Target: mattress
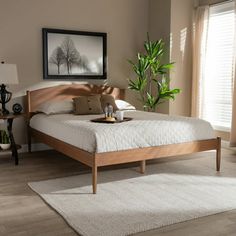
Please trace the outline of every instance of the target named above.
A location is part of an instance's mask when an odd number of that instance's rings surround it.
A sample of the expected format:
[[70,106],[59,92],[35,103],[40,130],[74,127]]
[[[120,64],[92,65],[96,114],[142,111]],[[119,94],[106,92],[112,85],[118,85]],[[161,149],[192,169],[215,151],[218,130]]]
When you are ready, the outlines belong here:
[[147,147],[181,143],[199,140],[205,140],[215,138],[215,135],[212,127],[208,122],[200,119],[176,116],[172,116],[156,113],[151,113],[139,111],[126,111],[124,116],[133,118],[133,120],[127,122],[112,124],[94,123],[89,120],[100,117],[102,115],[84,115],[62,114],[51,115],[39,114],[33,116],[30,122],[31,127],[46,134],[84,150],[93,153],[98,153],[124,150]]

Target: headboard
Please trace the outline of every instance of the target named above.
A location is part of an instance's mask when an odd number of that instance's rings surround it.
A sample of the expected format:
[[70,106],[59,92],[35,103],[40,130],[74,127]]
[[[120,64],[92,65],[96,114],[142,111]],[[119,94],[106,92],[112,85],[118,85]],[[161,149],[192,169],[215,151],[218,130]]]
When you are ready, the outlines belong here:
[[116,99],[124,99],[125,91],[124,89],[116,88],[108,86],[104,86],[87,84],[71,84],[69,85],[62,85],[35,90],[31,91],[27,91],[27,115],[28,119],[30,119],[36,111],[38,106],[42,104],[47,101],[51,101],[68,100],[73,98],[74,97],[78,96],[82,96],[98,94],[109,94],[113,95]]

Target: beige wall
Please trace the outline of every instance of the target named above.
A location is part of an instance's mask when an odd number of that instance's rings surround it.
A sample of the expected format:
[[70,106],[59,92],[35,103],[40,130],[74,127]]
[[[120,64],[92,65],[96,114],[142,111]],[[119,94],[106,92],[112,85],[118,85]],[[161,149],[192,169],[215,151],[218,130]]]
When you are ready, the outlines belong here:
[[155,40],[162,38],[168,45],[170,38],[170,34],[171,14],[171,0],[164,0],[166,1],[160,0],[150,0],[149,11],[149,31],[150,37],[154,40]]
[[149,23],[149,30],[151,38],[156,40],[161,38],[165,40],[166,45],[170,50],[170,55],[166,58],[166,62],[172,61],[176,63],[170,75],[172,88],[176,87],[182,90],[181,94],[177,95],[176,100],[174,101],[165,102],[162,106],[158,107],[158,112],[161,112],[169,114],[190,116],[191,86],[192,70],[191,60],[192,62],[191,45],[192,42],[191,33],[192,15],[194,7],[197,3],[196,0],[150,0]]
[[[10,87],[10,90],[14,92],[14,98],[8,106],[10,108],[12,103],[17,101],[22,102],[22,97],[27,89],[33,89],[41,87],[45,87],[58,84],[55,82],[47,82],[43,81],[42,70],[42,43],[41,28],[45,27],[52,28],[106,32],[108,33],[108,80],[104,81],[114,86],[127,87],[127,78],[133,75],[130,66],[127,62],[127,58],[134,59],[136,52],[141,50],[144,39],[148,30],[148,18],[149,2],[146,0],[19,0],[0,0],[0,60],[4,60],[8,63],[14,63],[18,65],[19,81],[19,85]],[[17,142],[21,143],[25,143],[25,128],[23,120],[18,120],[14,126]],[[140,106],[132,92],[129,92],[127,99],[136,105]],[[97,81],[88,81],[92,83],[102,83]]]
[[177,96],[175,101],[170,101],[169,114],[179,115],[190,116],[191,106],[191,93],[192,71],[192,55],[191,51],[192,43],[192,17],[194,6],[194,0],[171,0],[171,37],[170,60],[175,62],[175,66],[171,73],[171,88],[179,88],[183,91]]
[[[164,0],[166,1],[160,0],[150,0],[149,11],[149,30],[150,38],[153,40],[163,39],[166,45],[167,52],[165,60],[167,63],[170,60],[168,50],[169,50],[170,40],[170,36],[171,16],[171,0]],[[158,107],[157,111],[163,113],[168,114],[169,112],[169,103],[168,101],[158,106]]]

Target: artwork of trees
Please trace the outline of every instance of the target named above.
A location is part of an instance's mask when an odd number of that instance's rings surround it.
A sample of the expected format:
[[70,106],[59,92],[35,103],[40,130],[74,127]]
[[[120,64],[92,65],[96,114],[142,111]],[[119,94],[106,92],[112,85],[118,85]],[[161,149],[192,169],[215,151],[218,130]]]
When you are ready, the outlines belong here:
[[78,67],[84,70],[89,71],[91,70],[88,66],[88,60],[86,56],[84,55],[81,56],[77,49],[76,48],[74,43],[72,39],[68,36],[63,41],[61,45],[56,47],[53,51],[49,59],[49,63],[54,64],[57,68],[57,73],[60,74],[61,72],[61,67],[64,66],[66,67],[67,74],[70,75],[73,67]]
[[49,60],[49,63],[54,64],[58,67],[57,68],[58,74],[60,74],[60,69],[61,65],[63,65],[65,61],[64,62],[65,57],[64,59],[64,53],[61,47],[57,47],[56,50],[55,48]]

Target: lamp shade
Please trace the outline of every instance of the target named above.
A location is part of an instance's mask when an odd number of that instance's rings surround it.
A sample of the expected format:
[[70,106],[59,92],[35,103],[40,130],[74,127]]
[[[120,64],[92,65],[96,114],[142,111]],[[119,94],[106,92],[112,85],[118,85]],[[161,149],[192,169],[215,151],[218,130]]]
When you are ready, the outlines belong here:
[[8,64],[2,63],[4,64],[0,64],[0,84],[18,84],[17,68],[15,64]]

